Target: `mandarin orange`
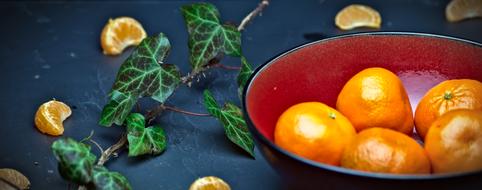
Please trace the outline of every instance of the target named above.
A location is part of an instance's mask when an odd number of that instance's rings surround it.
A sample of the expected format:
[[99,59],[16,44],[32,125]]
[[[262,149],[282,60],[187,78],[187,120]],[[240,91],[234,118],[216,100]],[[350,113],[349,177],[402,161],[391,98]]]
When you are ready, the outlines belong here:
[[277,145],[288,151],[305,158],[319,162],[332,165],[339,165],[341,155],[344,149],[355,136],[356,133],[349,120],[336,110],[320,102],[304,102],[292,106],[282,113],[277,122],[274,135],[274,140]]
[[422,146],[405,134],[390,129],[382,128],[372,128],[361,131],[351,143],[351,144],[346,147],[341,160],[341,166],[352,169],[371,172],[401,174],[426,174],[430,173],[430,162]]
[[435,120],[446,112],[459,109],[465,109],[482,110],[482,83],[476,80],[466,79],[458,79],[456,80],[448,80],[440,83],[428,91],[422,98],[417,106],[415,113],[415,125],[417,133],[424,139],[430,127]]
[[441,116],[436,120],[433,123],[429,130],[425,140],[425,148],[432,165],[434,173],[457,172],[464,172],[480,170],[482,169],[482,110],[472,110],[462,109],[448,112]]
[[411,134],[413,131],[413,118],[411,106],[407,93],[400,79],[393,73],[383,68],[368,68],[358,73],[347,82],[339,94],[336,104],[337,109],[348,118],[358,132],[373,127],[387,128],[399,131],[406,134]]

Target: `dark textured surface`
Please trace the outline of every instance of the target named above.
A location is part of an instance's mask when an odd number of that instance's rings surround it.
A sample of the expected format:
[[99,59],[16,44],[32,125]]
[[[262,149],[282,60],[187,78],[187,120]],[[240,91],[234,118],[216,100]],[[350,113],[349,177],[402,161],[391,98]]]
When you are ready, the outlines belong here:
[[[94,139],[105,147],[116,142],[122,131],[121,127],[105,128],[96,125],[100,112],[119,66],[132,49],[117,57],[103,56],[99,46],[100,31],[109,17],[130,16],[139,20],[150,36],[163,31],[170,39],[173,48],[167,62],[177,64],[183,73],[189,72],[187,41],[187,33],[179,8],[185,1],[147,2],[85,2],[0,2],[0,88],[2,93],[0,97],[0,113],[2,121],[0,128],[0,168],[8,167],[17,169],[29,177],[33,189],[67,189],[67,184],[58,174],[55,160],[50,150],[50,145],[56,138],[42,135],[34,128],[33,117],[38,105],[55,97],[75,108],[72,115],[65,123],[66,130],[64,135],[78,139],[88,136],[91,130],[95,130]],[[167,151],[159,157],[128,158],[125,151],[107,163],[107,167],[124,174],[135,189],[187,189],[192,181],[200,176],[213,175],[223,178],[235,189],[280,189],[283,185],[276,174],[256,150],[256,160],[252,159],[228,141],[219,122],[211,118],[189,116],[168,112],[158,118],[158,122],[165,128],[169,142]],[[320,0],[304,1],[275,0],[243,33],[243,51],[252,64],[257,66],[283,51],[312,40],[341,34],[372,30],[362,29],[346,32],[338,30],[332,23],[337,10],[353,2]],[[482,42],[482,20],[470,20],[454,24],[445,21],[444,10],[447,1],[424,0],[393,1],[356,1],[373,6],[383,16],[382,31],[410,31],[443,34]],[[192,88],[181,87],[168,102],[184,109],[199,112],[206,112],[202,104],[202,90],[209,87],[220,101],[237,99],[236,72],[217,69],[212,69],[199,83],[195,83]],[[231,1],[212,1],[219,9],[224,21],[238,22],[256,5],[258,1],[230,0]],[[239,59],[223,59],[224,64],[239,65]],[[152,100],[141,101],[143,110],[153,105]]]

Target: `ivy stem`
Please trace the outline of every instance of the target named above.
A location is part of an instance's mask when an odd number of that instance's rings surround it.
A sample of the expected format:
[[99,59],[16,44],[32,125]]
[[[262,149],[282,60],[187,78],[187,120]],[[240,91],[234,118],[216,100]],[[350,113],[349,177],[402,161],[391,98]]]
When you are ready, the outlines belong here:
[[187,111],[174,107],[166,106],[161,104],[160,107],[164,108],[163,109],[172,111],[188,115],[197,116],[210,116],[210,114],[206,113],[198,113]]
[[255,9],[248,14],[241,22],[237,29],[240,31],[244,30],[246,25],[252,21],[252,19],[258,15],[260,15],[264,8],[268,6],[269,4],[269,0],[262,0]]
[[158,115],[163,111],[166,110],[172,111],[188,115],[195,116],[210,116],[210,114],[204,113],[199,113],[188,111],[178,108],[170,106],[164,105],[165,104],[160,104],[160,105],[151,110],[147,112],[145,117],[148,124],[150,124],[156,117]]
[[109,160],[111,156],[117,157],[117,151],[126,145],[127,141],[127,135],[125,132],[121,137],[117,143],[108,148],[104,151],[103,150],[102,154],[97,163],[97,165],[102,165]]
[[241,68],[242,67],[236,66],[230,66],[222,64],[214,64],[213,67],[217,67],[228,70],[240,70]]

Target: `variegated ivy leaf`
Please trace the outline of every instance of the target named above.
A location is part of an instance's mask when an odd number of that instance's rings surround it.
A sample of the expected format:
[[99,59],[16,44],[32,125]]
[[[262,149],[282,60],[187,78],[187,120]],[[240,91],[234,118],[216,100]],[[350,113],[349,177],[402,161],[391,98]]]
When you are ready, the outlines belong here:
[[117,172],[112,172],[107,170],[105,167],[101,166],[95,166],[92,171],[93,177],[93,182],[96,190],[130,190],[132,189],[127,179],[121,174]]
[[111,92],[109,101],[102,111],[101,119],[99,123],[104,126],[110,126],[114,123],[118,125],[122,125],[125,119],[132,109],[139,97],[150,97],[162,103],[172,94],[179,84],[181,79],[179,70],[175,65],[165,64],[163,62],[170,50],[170,45],[166,36],[162,32],[157,36],[145,38],[121,66]]
[[90,147],[85,144],[76,141],[70,138],[60,138],[53,143],[51,147],[55,156],[58,161],[58,169],[62,177],[66,179],[74,182],[78,184],[88,184],[91,180],[91,172],[95,162],[96,156],[90,152]]
[[224,53],[228,55],[237,57],[241,56],[241,34],[234,25],[224,24],[223,27],[222,34],[224,41],[223,48],[224,46]]
[[190,53],[190,59],[191,65],[194,71],[198,71],[212,59],[216,57],[218,54],[223,52],[228,55],[240,57],[241,53],[241,34],[234,26],[220,23],[219,12],[214,5],[207,3],[193,3],[195,4],[186,5],[181,8],[188,30],[189,36],[189,40],[188,45]]
[[254,142],[251,135],[248,130],[241,111],[238,107],[230,103],[226,103],[223,108],[220,108],[216,101],[212,95],[208,90],[204,90],[204,102],[210,114],[218,119],[222,124],[224,128],[226,136],[234,143],[240,147],[254,157]]
[[135,105],[137,98],[132,96],[131,94],[127,94],[127,95],[116,90],[112,90],[110,97],[110,101],[104,106],[99,123],[104,126],[111,126],[113,122],[114,123],[118,125],[122,125],[123,122],[130,112],[133,106]]
[[244,56],[242,56],[241,59],[241,69],[239,73],[237,78],[238,88],[238,95],[241,97],[245,86],[247,81],[253,72],[253,70],[250,64],[249,64]]
[[167,143],[165,134],[163,130],[160,126],[154,125],[156,126],[145,127],[145,119],[143,115],[138,113],[133,113],[128,116],[126,121],[127,125],[127,137],[129,144],[129,151],[128,156],[137,156],[146,154],[150,154],[157,155],[161,153],[166,149]]

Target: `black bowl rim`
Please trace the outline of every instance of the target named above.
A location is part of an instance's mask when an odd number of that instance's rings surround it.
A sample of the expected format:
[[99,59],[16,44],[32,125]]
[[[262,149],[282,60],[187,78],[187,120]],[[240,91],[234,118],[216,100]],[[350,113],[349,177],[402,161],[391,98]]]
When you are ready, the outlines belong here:
[[333,172],[361,177],[396,180],[435,180],[444,179],[474,175],[482,175],[482,170],[477,171],[454,173],[422,175],[404,175],[381,173],[365,172],[324,164],[301,157],[291,153],[279,147],[266,138],[257,130],[252,121],[247,110],[246,98],[248,92],[251,87],[252,83],[263,70],[268,67],[279,59],[302,48],[316,44],[339,39],[361,36],[389,36],[393,35],[398,36],[409,36],[424,37],[446,39],[473,45],[482,49],[482,44],[465,39],[443,35],[426,33],[412,32],[362,32],[360,33],[356,33],[341,35],[311,42],[300,45],[283,52],[273,57],[263,64],[258,66],[248,80],[242,94],[242,110],[250,132],[262,142],[274,150],[292,159],[304,164]]

